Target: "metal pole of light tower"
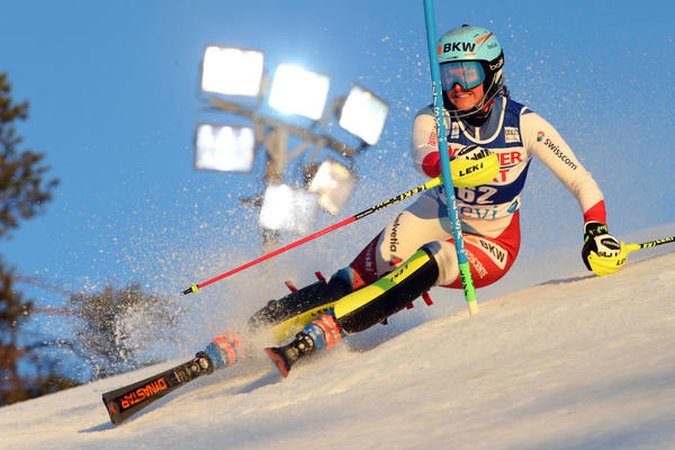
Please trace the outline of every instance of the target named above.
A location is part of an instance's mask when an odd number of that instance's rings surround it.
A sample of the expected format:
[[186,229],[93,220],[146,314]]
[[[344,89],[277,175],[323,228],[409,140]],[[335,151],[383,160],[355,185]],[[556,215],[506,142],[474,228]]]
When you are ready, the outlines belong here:
[[[266,136],[264,144],[266,155],[266,164],[264,181],[266,190],[268,186],[283,184],[285,175],[287,160],[288,134],[288,130],[281,126],[277,126],[270,129]],[[263,228],[262,232],[263,242],[263,246],[267,251],[278,243],[279,235],[279,231],[266,228]]]
[[[312,146],[330,149],[347,158],[352,158],[357,154],[357,150],[328,135],[317,135],[308,129],[295,126],[279,120],[263,116],[238,104],[211,97],[209,104],[216,109],[250,119],[256,125],[256,135],[263,129],[261,140],[266,151],[266,164],[264,181],[265,189],[272,184],[283,184],[288,161],[298,156]],[[278,242],[279,232],[276,230],[262,229],[264,247],[274,247]],[[289,154],[288,149],[288,142],[290,134],[303,142]]]

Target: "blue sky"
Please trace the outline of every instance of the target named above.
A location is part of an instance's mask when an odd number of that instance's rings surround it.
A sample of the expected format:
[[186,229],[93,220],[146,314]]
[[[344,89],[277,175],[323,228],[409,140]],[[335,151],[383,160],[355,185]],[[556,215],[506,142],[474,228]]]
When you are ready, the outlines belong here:
[[[45,153],[52,175],[62,180],[45,214],[20,226],[11,241],[1,243],[1,254],[17,271],[71,290],[94,288],[108,281],[121,285],[133,279],[150,288],[172,293],[262,254],[254,210],[242,209],[237,199],[261,193],[262,167],[253,175],[200,172],[193,168],[193,140],[195,124],[207,116],[199,89],[199,65],[206,44],[216,44],[264,50],[270,74],[278,62],[296,62],[332,76],[331,98],[345,94],[352,82],[358,82],[390,102],[391,113],[381,142],[356,160],[362,181],[342,217],[321,216],[316,226],[325,226],[423,182],[412,168],[408,149],[413,112],[431,101],[422,1],[367,2],[360,0],[333,2],[301,1],[39,1],[3,1],[0,34],[0,72],[9,72],[15,100],[31,102],[30,119],[18,127],[26,148]],[[526,1],[436,2],[438,33],[465,22],[488,27],[499,36],[506,53],[506,76],[514,99],[526,103],[557,126],[606,193],[611,230],[619,234],[675,222],[673,144],[674,56],[672,7],[665,1],[642,1],[639,9],[610,2],[544,2]],[[580,248],[581,216],[573,199],[550,174],[535,164],[526,191],[523,215],[523,256],[556,248]],[[393,211],[387,211],[349,231],[338,232],[307,250],[327,274],[340,267],[372,238]],[[59,298],[31,286],[22,286],[41,304],[58,304]]]

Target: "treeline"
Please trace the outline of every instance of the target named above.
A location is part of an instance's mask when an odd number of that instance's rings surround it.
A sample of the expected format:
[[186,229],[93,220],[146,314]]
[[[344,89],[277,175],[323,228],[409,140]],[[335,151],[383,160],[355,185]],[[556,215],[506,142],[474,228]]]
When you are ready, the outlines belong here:
[[[108,376],[148,364],[139,357],[145,349],[142,343],[132,340],[123,325],[129,318],[142,316],[145,320],[162,322],[169,330],[177,319],[176,314],[165,300],[158,296],[144,292],[138,282],[119,288],[109,285],[97,292],[60,292],[66,297],[62,308],[40,307],[34,299],[26,298],[20,287],[36,280],[18,275],[15,268],[0,254],[0,406],[6,405],[68,388],[88,380]],[[47,206],[53,199],[60,180],[50,176],[50,167],[44,163],[45,154],[23,148],[23,138],[17,134],[17,123],[28,119],[29,105],[27,101],[17,103],[12,99],[11,86],[6,73],[0,73],[0,241],[11,239],[13,233],[25,222],[45,213]],[[70,332],[66,333],[45,329],[43,325],[37,333],[31,323],[50,323],[43,318],[47,314],[61,314],[67,318]],[[88,370],[84,381],[67,362],[75,360]]]

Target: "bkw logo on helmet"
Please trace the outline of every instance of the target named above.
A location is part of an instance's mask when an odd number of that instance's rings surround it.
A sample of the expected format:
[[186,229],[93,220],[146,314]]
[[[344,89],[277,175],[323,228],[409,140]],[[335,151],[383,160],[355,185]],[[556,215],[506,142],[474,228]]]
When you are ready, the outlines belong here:
[[442,53],[453,52],[474,52],[475,50],[476,44],[471,43],[467,42],[454,42],[452,43],[447,43],[443,45],[442,49]]

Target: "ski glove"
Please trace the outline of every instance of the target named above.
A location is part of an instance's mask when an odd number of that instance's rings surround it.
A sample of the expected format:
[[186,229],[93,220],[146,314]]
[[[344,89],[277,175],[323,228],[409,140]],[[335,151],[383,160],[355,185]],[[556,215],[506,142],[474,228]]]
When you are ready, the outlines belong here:
[[627,253],[624,245],[618,241],[615,237],[609,234],[607,226],[599,222],[587,222],[584,226],[584,244],[582,250],[582,258],[588,270],[592,271],[599,276],[609,275],[617,271],[625,264]]

